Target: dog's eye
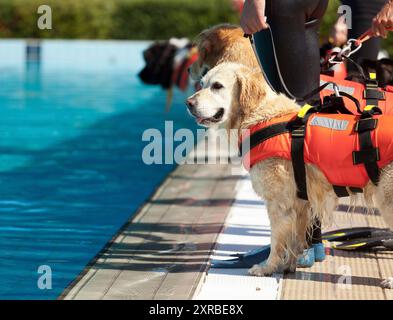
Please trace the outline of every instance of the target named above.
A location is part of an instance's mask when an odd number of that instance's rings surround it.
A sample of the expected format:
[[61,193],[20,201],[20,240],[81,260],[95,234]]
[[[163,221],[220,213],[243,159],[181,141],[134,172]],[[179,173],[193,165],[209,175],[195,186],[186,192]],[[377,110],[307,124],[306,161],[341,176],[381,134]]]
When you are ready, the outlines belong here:
[[223,88],[223,85],[222,84],[218,82],[214,82],[212,85],[212,89],[217,90],[219,90]]

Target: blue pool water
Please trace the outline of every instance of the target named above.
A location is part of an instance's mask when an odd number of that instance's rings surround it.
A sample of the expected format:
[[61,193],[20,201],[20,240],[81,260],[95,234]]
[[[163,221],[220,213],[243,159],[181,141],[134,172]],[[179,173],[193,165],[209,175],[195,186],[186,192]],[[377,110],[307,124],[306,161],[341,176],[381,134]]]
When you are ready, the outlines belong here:
[[[143,42],[115,42],[47,41],[42,43],[42,64],[26,64],[24,54],[26,44],[22,41],[0,41],[0,299],[55,299],[149,196],[172,169],[173,165],[146,166],[141,159],[142,150],[146,143],[141,141],[142,132],[149,127],[163,130],[165,120],[174,120],[175,128],[195,126],[183,107],[185,95],[177,92],[170,114],[164,111],[165,93],[158,88],[143,85],[136,76],[143,63],[140,52],[148,45]],[[43,265],[50,266],[52,273],[52,289],[38,289],[39,276],[38,268]]]

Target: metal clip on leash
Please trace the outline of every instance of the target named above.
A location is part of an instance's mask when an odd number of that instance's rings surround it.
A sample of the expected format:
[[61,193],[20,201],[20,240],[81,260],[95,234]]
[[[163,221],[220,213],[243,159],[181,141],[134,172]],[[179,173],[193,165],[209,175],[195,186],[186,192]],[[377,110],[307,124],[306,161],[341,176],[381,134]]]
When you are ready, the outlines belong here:
[[337,55],[333,55],[329,60],[329,63],[333,65],[335,64],[339,64],[343,62],[345,58],[348,58],[359,50],[360,50],[364,41],[360,42],[359,39],[349,39],[347,43]]
[[340,94],[340,90],[339,86],[335,83],[332,83],[334,91],[336,97],[340,97],[341,96]]
[[[372,31],[373,30],[369,29],[358,38],[356,39],[349,39],[347,43],[343,48],[338,54],[333,56],[329,59],[329,63],[334,64],[338,64],[343,62],[345,58],[348,58],[359,50],[360,50],[364,42],[368,41],[369,40],[374,36]],[[393,31],[393,29],[389,29],[389,31]]]

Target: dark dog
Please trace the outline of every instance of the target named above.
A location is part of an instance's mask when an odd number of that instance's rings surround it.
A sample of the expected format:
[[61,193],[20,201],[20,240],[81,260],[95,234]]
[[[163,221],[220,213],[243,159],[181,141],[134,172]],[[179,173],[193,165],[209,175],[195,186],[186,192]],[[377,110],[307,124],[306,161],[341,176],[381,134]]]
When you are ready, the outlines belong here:
[[[391,59],[386,58],[379,60],[371,60],[365,59],[361,64],[361,66],[367,75],[371,72],[376,73],[378,83],[380,87],[384,87],[388,85],[393,85],[393,60]],[[364,79],[359,72],[356,72],[348,75],[347,80],[355,81],[357,82],[364,83]]]

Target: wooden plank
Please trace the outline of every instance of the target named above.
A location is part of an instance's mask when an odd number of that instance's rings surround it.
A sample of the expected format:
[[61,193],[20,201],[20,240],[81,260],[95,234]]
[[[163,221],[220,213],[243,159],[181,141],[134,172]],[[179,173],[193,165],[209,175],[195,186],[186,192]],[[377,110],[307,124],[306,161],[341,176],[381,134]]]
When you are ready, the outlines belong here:
[[[368,252],[351,252],[329,249],[327,258],[324,262],[315,264],[312,268],[306,269],[298,269],[296,274],[284,276],[281,299],[332,300],[344,300],[355,299],[376,300],[391,299],[391,295],[380,287],[381,280],[388,274],[393,274],[391,269],[393,259],[392,253],[388,253],[389,259],[381,260],[382,256],[387,254]],[[325,230],[341,228],[361,226],[386,227],[382,218],[378,215],[367,214],[365,209],[357,208],[356,213],[352,213],[340,211],[335,211],[333,219],[333,226]],[[348,203],[344,201],[340,208],[346,211]],[[345,275],[351,275],[347,279]]]
[[87,271],[81,279],[66,291],[64,299],[190,299],[206,266],[209,256],[222,225],[229,210],[234,193],[237,178],[231,179],[230,165],[183,165],[173,172],[135,219],[129,223],[100,257]]

